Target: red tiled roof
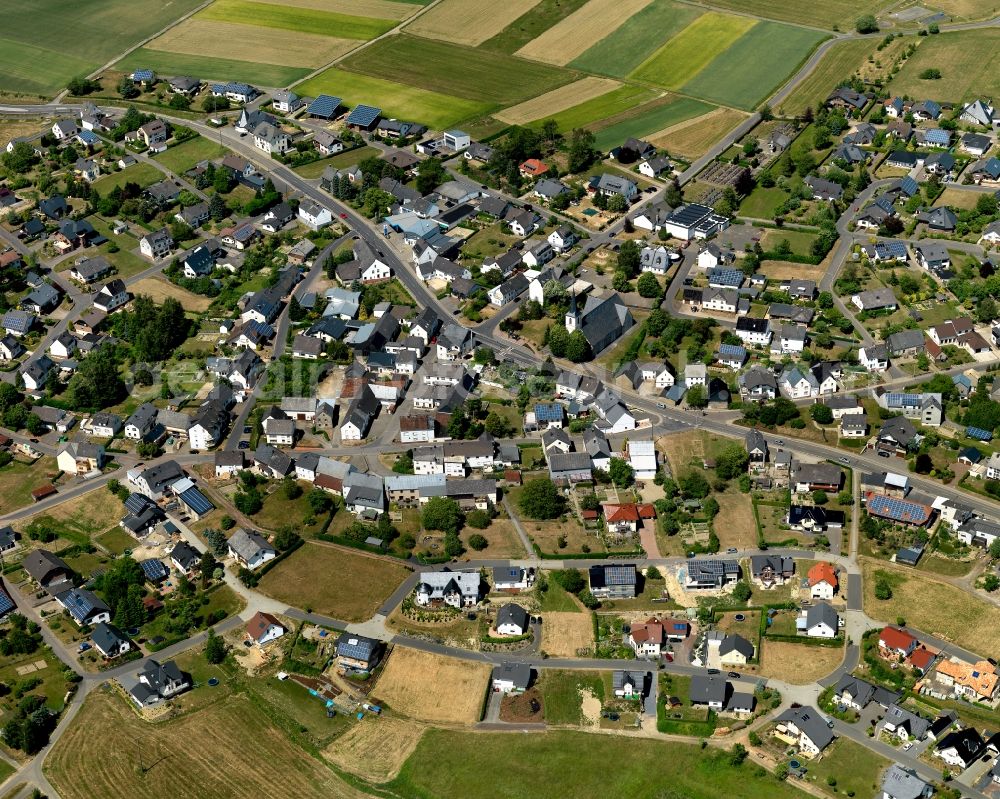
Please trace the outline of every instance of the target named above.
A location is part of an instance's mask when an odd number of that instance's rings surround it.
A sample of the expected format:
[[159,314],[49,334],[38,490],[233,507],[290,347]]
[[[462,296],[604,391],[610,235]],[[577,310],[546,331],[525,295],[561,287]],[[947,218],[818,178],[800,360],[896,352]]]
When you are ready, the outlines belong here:
[[632,639],[637,642],[649,641],[662,642],[664,635],[664,630],[662,622],[655,618],[651,618],[641,624],[633,624],[630,628],[630,634]]
[[921,646],[912,652],[909,658],[910,663],[916,668],[922,671],[926,671],[935,658],[937,654],[923,646]]
[[880,635],[880,643],[886,647],[894,650],[905,651],[909,649],[917,643],[916,639],[907,632],[888,626],[883,629]]
[[532,158],[527,160],[520,165],[519,170],[523,173],[538,177],[548,171],[548,166],[537,159]]
[[612,522],[631,521],[635,522],[639,520],[639,516],[635,503],[627,504],[607,504],[603,505],[605,517],[608,522]]
[[247,623],[246,629],[249,635],[255,640],[259,640],[271,625],[275,625],[284,629],[282,624],[273,615],[262,612],[257,612]]
[[838,585],[838,579],[833,565],[828,562],[819,561],[808,570],[807,575],[809,585],[812,586],[824,581],[828,583],[835,589]]

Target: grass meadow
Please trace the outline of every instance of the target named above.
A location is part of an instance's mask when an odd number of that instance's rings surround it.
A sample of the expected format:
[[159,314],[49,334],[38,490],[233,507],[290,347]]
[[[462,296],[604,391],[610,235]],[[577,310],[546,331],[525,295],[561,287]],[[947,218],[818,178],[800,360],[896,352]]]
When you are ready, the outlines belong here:
[[635,108],[610,120],[607,125],[595,131],[596,145],[600,150],[606,150],[629,137],[641,137],[650,133],[656,132],[688,119],[705,114],[713,110],[713,106],[699,100],[669,96]]
[[284,86],[307,75],[310,70],[305,68],[291,67],[251,61],[236,60],[155,50],[143,46],[115,64],[115,68],[126,72],[138,68],[150,68],[162,74],[197,75],[205,80],[234,81],[243,81],[262,86]]
[[798,115],[824,101],[833,89],[843,80],[854,72],[874,49],[875,43],[868,39],[839,41],[830,47],[815,68],[796,88],[782,104],[779,110],[786,115]]
[[[905,63],[889,84],[889,90],[896,94],[905,93],[914,96],[929,96],[956,103],[980,97],[1000,97],[1000,29],[982,29],[941,34],[923,39],[915,52]],[[937,80],[919,79],[920,72],[932,67],[940,70],[941,78]]]
[[30,3],[5,4],[3,25],[0,29],[0,91],[49,95],[63,88],[69,79],[92,71],[125,50],[197,7],[200,0],[179,0],[169,3],[142,0],[132,3],[122,3],[115,0],[89,0],[85,3],[68,0],[36,0]]
[[372,39],[397,26],[395,21],[323,11],[307,8],[246,0],[218,0],[198,14],[199,18],[224,22],[248,23],[258,26],[304,33],[322,33],[326,32],[339,38],[354,39],[363,41]]
[[379,105],[387,116],[415,120],[434,128],[444,128],[466,119],[488,113],[492,107],[487,103],[464,99],[406,84],[351,72],[338,68],[332,68],[294,87],[302,95],[314,96],[325,93],[342,97],[349,106],[362,103]]

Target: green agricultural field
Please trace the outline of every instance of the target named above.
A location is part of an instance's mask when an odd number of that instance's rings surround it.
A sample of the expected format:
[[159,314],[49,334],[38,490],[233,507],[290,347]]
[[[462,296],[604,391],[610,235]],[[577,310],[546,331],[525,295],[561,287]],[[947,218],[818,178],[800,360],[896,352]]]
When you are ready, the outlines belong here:
[[406,119],[412,119],[433,128],[445,128],[460,121],[488,113],[493,106],[484,103],[462,99],[400,83],[366,76],[336,68],[332,68],[294,87],[302,95],[314,96],[324,93],[340,96],[349,106],[361,103],[378,105],[386,115]]
[[[445,42],[401,35],[376,42],[344,60],[341,64],[344,69],[385,80],[404,79],[422,89],[469,100],[499,105],[510,105],[537,96],[577,78],[579,74],[564,69]],[[400,64],[407,66],[401,71]]]
[[671,0],[655,0],[635,14],[616,30],[590,48],[569,65],[590,72],[623,78],[634,70],[669,38],[678,33],[694,21],[702,13],[694,7],[676,3]]
[[168,3],[151,0],[123,3],[118,0],[89,0],[85,3],[68,0],[36,0],[30,3],[4,3],[4,18],[0,33],[0,91],[42,94],[53,94],[64,87],[69,79],[92,71],[135,44],[160,30],[199,5],[199,0],[178,0]]
[[668,88],[680,88],[709,65],[715,59],[755,25],[755,21],[749,18],[709,12],[702,15],[671,39],[631,74],[635,79]]
[[[943,34],[923,39],[915,52],[905,63],[889,85],[889,90],[895,94],[906,93],[915,96],[929,96],[956,103],[980,97],[1000,97],[1000,29],[982,29]],[[939,80],[924,80],[919,78],[920,73],[931,67],[939,69],[942,76]]]
[[639,106],[629,112],[611,120],[607,126],[595,131],[597,149],[605,151],[631,137],[640,137],[657,132],[680,122],[712,111],[715,107],[696,99],[672,97],[666,101],[658,100],[644,106]]
[[309,69],[246,61],[183,54],[140,48],[115,64],[115,70],[130,71],[137,68],[150,68],[162,74],[190,74],[197,75],[206,80],[232,81],[242,81],[264,86],[285,86],[309,74]]
[[397,26],[397,21],[348,15],[293,6],[242,0],[217,0],[213,4],[196,16],[215,21],[241,23],[305,33],[329,35],[344,39],[370,40]]
[[714,59],[710,65],[682,86],[685,93],[727,105],[750,110],[764,100],[798,67],[825,36],[817,31],[770,22],[759,22]]
[[176,174],[182,174],[196,165],[199,161],[215,159],[223,156],[229,152],[224,146],[200,136],[181,143],[154,157],[162,165]]
[[830,93],[839,83],[852,75],[874,49],[874,44],[871,40],[860,39],[835,42],[827,51],[813,70],[795,89],[781,105],[780,110],[785,115],[800,115],[808,108],[813,108],[827,98]]
[[588,126],[595,122],[618,115],[654,99],[656,91],[633,85],[623,85],[612,91],[562,111],[550,117],[538,120],[531,125],[539,126],[547,119],[555,120],[561,131],[571,131],[576,128]]
[[428,729],[390,788],[398,795],[437,799],[456,796],[465,799],[492,799],[497,796],[539,799],[561,799],[567,795],[583,799],[626,796],[635,799],[682,797],[689,799],[715,799],[723,795],[745,799],[803,799],[807,796],[788,782],[784,783],[749,761],[732,767],[729,753],[691,744],[553,730],[539,735],[513,735],[502,733],[469,734],[464,732]]
[[588,0],[542,0],[536,6],[509,25],[505,29],[482,44],[479,49],[506,54],[515,52],[585,4]]
[[826,0],[821,3],[787,2],[787,0],[713,0],[712,6],[757,16],[833,30],[835,25],[844,31],[852,29],[856,18],[865,13],[875,13],[893,4],[887,0]]

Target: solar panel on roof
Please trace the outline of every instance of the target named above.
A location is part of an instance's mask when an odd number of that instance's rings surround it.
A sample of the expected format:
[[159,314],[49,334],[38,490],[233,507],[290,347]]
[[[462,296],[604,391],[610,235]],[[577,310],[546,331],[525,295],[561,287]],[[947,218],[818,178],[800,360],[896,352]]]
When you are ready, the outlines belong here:
[[917,523],[926,521],[928,515],[924,506],[896,498],[885,496],[872,496],[868,502],[868,509],[879,515],[899,521]]
[[16,608],[16,606],[6,592],[0,592],[0,616],[5,615]]
[[307,113],[312,116],[322,117],[328,119],[333,117],[342,103],[342,98],[324,94],[320,94],[308,107]]
[[746,351],[744,347],[738,345],[728,344],[721,344],[719,350],[722,355],[729,355],[740,356],[745,355]]
[[347,124],[365,127],[370,126],[381,114],[381,108],[365,105],[357,105],[350,113],[347,118]]
[[168,575],[168,571],[165,565],[159,559],[148,559],[140,562],[140,565],[147,579],[154,582],[163,579]]
[[991,441],[993,436],[991,432],[981,428],[971,426],[967,428],[966,433],[967,437],[978,440],[985,441]]
[[180,494],[180,499],[194,512],[199,515],[207,513],[216,507],[196,488],[190,488]]

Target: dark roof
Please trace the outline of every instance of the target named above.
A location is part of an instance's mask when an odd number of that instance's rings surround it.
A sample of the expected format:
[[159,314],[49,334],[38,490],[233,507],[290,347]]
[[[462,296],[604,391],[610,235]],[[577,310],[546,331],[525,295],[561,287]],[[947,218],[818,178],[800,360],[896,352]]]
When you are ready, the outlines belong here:
[[529,615],[524,608],[514,603],[510,603],[501,607],[497,613],[496,622],[496,628],[507,623],[513,623],[522,629],[526,629],[529,622]]
[[336,644],[337,656],[346,657],[362,661],[370,661],[381,645],[380,641],[353,633],[343,632],[337,640]]
[[601,588],[618,585],[636,585],[636,569],[634,564],[611,565],[601,564],[595,564],[589,568],[590,584],[592,588]]
[[729,686],[727,680],[719,675],[695,674],[690,678],[689,696],[692,703],[696,702],[705,704],[714,702],[721,703],[725,702]]
[[522,690],[527,688],[530,683],[532,671],[530,664],[526,663],[520,663],[505,662],[493,668],[492,677],[494,681],[499,679],[512,681],[514,687]]

